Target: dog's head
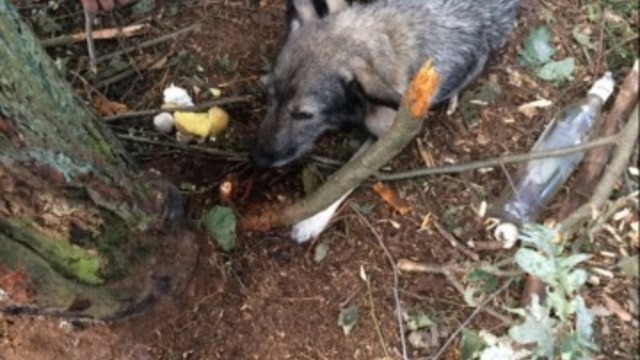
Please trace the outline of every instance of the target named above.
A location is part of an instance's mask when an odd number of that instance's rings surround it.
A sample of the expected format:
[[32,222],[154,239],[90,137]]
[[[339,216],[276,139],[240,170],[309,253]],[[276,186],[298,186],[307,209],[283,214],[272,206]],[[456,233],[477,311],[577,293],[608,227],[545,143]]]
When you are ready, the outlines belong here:
[[258,167],[280,166],[298,158],[312,147],[316,139],[326,132],[332,130],[341,130],[347,127],[361,124],[365,115],[366,101],[355,88],[357,83],[350,81],[336,69],[331,69],[329,64],[324,64],[316,59],[309,58],[303,59],[303,53],[290,54],[285,61],[280,56],[277,66],[266,84],[268,93],[268,103],[267,112],[258,130],[252,156],[254,162]]
[[[363,125],[368,104],[377,97],[384,103],[392,103],[396,107],[400,96],[364,62],[352,56],[356,49],[345,53],[343,40],[350,34],[340,34],[337,29],[328,27],[326,22],[320,18],[311,0],[292,0],[292,7],[296,12],[292,19],[289,35],[275,62],[272,72],[264,79],[267,90],[268,106],[265,117],[260,124],[252,152],[252,161],[259,167],[280,166],[298,158],[312,147],[316,139],[329,130],[339,130],[343,128]],[[344,7],[332,5],[328,9],[334,12]],[[329,0],[330,5],[338,0]],[[368,96],[377,93],[382,93],[378,96]],[[390,95],[393,99],[388,101]]]
[[300,33],[311,31],[307,27],[333,12],[340,10],[347,3],[341,0],[298,0],[288,0],[289,35],[275,62],[271,73],[263,78],[267,93],[267,112],[259,127],[252,151],[252,159],[255,165],[260,167],[281,166],[297,158],[311,148],[318,137],[327,131],[337,129],[353,121],[352,119],[362,117],[362,108],[352,105],[360,103],[344,80],[335,70],[331,57],[320,55],[317,47],[321,46],[311,36]]

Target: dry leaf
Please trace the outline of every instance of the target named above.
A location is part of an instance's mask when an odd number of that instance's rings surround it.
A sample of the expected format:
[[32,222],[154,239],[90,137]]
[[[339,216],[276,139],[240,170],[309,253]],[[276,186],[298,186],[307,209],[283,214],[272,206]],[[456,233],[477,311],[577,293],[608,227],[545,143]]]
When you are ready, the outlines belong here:
[[111,116],[123,113],[129,111],[128,107],[124,104],[117,102],[111,101],[102,95],[98,95],[93,97],[92,102],[92,107],[102,116]]
[[435,162],[432,155],[428,152],[421,139],[417,138],[417,144],[419,152],[424,162],[427,167],[431,167],[435,166]]
[[390,206],[400,214],[404,215],[408,214],[411,210],[411,208],[405,205],[400,204],[397,198],[391,189],[387,187],[380,182],[373,185],[373,190]]
[[535,101],[529,102],[519,106],[517,110],[524,114],[527,118],[531,118],[536,115],[538,108],[545,108],[551,106],[552,102],[548,100],[544,99],[540,99]]
[[630,322],[634,317],[616,301],[612,298],[607,295],[604,295],[605,302],[608,309],[612,312],[616,314],[621,321],[626,322]]

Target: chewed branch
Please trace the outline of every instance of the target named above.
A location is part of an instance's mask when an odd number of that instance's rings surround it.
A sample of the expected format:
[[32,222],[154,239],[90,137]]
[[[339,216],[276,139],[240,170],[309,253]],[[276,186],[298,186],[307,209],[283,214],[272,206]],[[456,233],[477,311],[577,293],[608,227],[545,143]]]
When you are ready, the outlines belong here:
[[328,207],[342,196],[358,186],[403,150],[421,130],[422,120],[426,117],[431,101],[439,82],[439,78],[431,61],[427,61],[414,78],[405,94],[393,125],[388,133],[377,141],[361,154],[355,156],[346,164],[330,177],[325,183],[308,197],[281,210],[272,210],[256,216],[245,216],[242,224],[244,229],[253,231],[260,230],[266,230],[276,226],[293,224],[314,215]]

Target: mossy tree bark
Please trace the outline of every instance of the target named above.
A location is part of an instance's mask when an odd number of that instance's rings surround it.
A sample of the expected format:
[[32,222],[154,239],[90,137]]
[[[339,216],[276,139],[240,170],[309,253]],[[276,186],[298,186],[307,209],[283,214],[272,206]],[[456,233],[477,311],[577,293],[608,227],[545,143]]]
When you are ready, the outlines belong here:
[[[155,288],[166,289],[170,279],[169,263],[158,260],[158,253],[167,247],[158,238],[167,233],[168,224],[181,214],[180,197],[168,183],[149,175],[141,175],[127,158],[122,146],[59,74],[53,63],[29,28],[7,0],[0,0],[0,271],[24,271],[35,289],[34,301],[40,307],[74,311],[102,318],[114,317],[131,311],[141,303],[155,297]],[[158,274],[159,267],[166,273]]]

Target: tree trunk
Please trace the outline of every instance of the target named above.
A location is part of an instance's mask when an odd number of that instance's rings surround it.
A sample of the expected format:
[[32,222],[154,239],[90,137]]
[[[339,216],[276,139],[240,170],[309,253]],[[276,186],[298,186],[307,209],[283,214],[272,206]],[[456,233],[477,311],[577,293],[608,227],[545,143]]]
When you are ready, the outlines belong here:
[[[171,185],[149,174],[140,174],[127,157],[122,146],[62,77],[31,31],[7,0],[0,0],[0,278],[8,271],[25,273],[36,293],[20,305],[37,305],[41,308],[56,309],[103,318],[110,318],[129,313],[150,300],[157,299],[158,291],[165,291],[184,281],[183,277],[194,263],[192,236],[187,236],[179,243],[161,240],[167,232],[180,236],[177,230],[167,231],[167,224],[181,215],[181,203],[179,195]],[[173,253],[174,258],[161,255],[162,251]],[[175,263],[183,263],[176,274]]]

